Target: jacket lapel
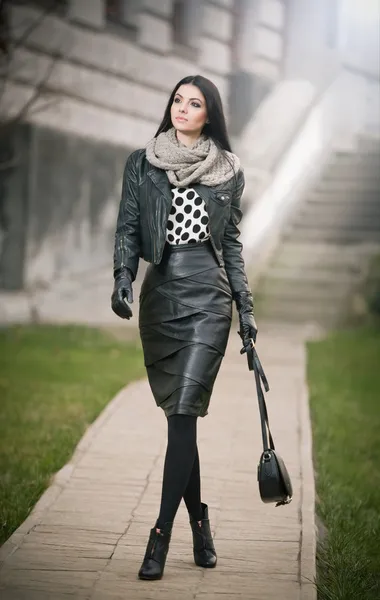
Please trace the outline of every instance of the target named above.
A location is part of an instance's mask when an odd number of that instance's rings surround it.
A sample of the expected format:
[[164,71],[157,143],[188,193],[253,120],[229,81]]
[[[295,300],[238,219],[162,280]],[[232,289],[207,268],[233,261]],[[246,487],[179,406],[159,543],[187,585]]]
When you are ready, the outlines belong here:
[[206,206],[207,211],[209,208],[209,197],[210,191],[209,187],[202,184],[197,183],[190,186],[188,187],[192,187],[204,201]]
[[169,213],[171,206],[172,202],[172,198],[170,184],[165,171],[154,167],[152,167],[147,173],[147,175],[152,181],[162,194],[166,203],[167,208]]

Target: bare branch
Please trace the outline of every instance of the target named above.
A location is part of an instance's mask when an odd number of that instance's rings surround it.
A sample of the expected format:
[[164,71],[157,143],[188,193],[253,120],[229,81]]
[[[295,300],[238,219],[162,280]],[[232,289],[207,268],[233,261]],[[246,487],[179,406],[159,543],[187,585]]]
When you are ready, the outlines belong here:
[[20,157],[21,156],[17,155],[10,160],[2,162],[0,162],[0,172],[8,170],[15,167],[19,164]]
[[33,91],[33,93],[21,109],[18,114],[8,120],[8,123],[13,125],[21,121],[29,114],[30,114],[33,107],[47,86],[48,81],[59,59],[55,56],[51,61],[49,67],[44,76],[43,80],[37,84]]
[[[44,20],[49,14],[51,14],[59,3],[59,0],[52,0],[48,7],[43,10],[34,21],[30,23],[21,36],[13,40],[12,41],[12,49],[13,51],[21,46],[24,46],[26,42],[30,37],[33,32]],[[8,4],[5,1],[4,4]]]
[[[27,54],[24,59],[22,51],[16,54],[17,50],[23,48],[27,51],[28,47],[32,49],[34,45],[30,37],[38,28],[46,17],[61,4],[60,0],[51,0],[32,22],[28,22],[27,26],[24,25],[21,36],[16,37],[14,31],[9,32],[9,18],[8,5],[17,3],[11,0],[0,0],[0,108],[9,85],[25,84],[22,71],[27,63]],[[15,126],[29,117],[47,109],[59,100],[59,95],[49,92],[49,81],[58,61],[62,59],[62,48],[57,48],[46,57],[46,66],[37,62],[38,81],[31,86],[29,98],[23,102],[21,108],[16,109],[16,114],[8,116],[4,113],[0,124],[0,137],[3,142],[12,139],[12,133]],[[19,164],[20,156],[13,154],[15,150],[11,142],[9,155],[0,157],[0,173],[11,169]],[[33,54],[29,60],[34,61]],[[16,74],[21,70],[20,77]]]

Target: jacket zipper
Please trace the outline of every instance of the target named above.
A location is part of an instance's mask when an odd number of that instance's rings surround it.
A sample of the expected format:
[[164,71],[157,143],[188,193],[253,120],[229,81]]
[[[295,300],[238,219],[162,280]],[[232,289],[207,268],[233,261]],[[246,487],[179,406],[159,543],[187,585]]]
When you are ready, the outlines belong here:
[[150,235],[151,240],[153,241],[152,246],[153,260],[153,264],[157,264],[156,261],[156,246],[155,237],[153,229],[151,225],[151,220],[152,219],[148,218],[148,224]]
[[[224,266],[223,265],[223,263],[220,259],[218,255],[216,247],[210,229],[210,240],[215,256],[216,259],[220,267]],[[205,204],[207,210],[207,204],[204,198],[198,190],[197,194],[201,197]]]
[[121,236],[119,240],[119,250],[121,257],[120,268],[124,268],[125,267],[124,260],[124,254],[125,254],[124,250],[123,241],[123,237]]

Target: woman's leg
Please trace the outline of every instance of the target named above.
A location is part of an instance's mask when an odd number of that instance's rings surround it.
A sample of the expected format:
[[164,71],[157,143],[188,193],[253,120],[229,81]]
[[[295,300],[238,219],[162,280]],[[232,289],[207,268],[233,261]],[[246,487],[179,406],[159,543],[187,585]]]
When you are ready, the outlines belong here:
[[196,446],[196,453],[192,469],[187,487],[183,497],[189,514],[195,521],[201,521],[203,514],[201,503],[201,491],[200,470],[200,466],[198,449]]
[[[197,417],[178,414],[168,417],[168,442],[165,460],[160,511],[157,523],[157,529],[164,528],[166,523],[172,523],[175,517],[182,498],[186,492],[195,463],[197,451],[196,439],[197,423]],[[198,463],[198,473],[199,471],[199,461]]]
[[196,440],[196,430],[197,418],[185,415],[174,415],[168,418],[168,442],[164,468],[160,512],[156,525],[151,531],[143,563],[139,571],[139,579],[160,579],[163,574],[171,536],[171,529],[180,503],[183,496],[190,515],[190,522],[193,533],[193,548],[195,564],[202,567],[214,567],[217,560],[212,538],[208,516],[208,507],[200,503],[200,475],[199,458]]

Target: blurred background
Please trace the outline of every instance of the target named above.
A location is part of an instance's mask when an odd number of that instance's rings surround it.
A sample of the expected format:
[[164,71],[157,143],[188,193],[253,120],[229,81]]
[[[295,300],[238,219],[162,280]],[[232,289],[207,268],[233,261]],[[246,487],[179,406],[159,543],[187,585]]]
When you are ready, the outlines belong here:
[[[112,285],[112,252],[123,168],[129,152],[146,144],[159,125],[171,88],[185,75],[200,73],[210,78],[221,91],[235,153],[239,154],[246,172],[242,241],[260,318],[334,325],[353,313],[367,311],[361,290],[380,254],[380,184],[379,1],[373,0],[37,0],[1,2],[0,269],[0,319],[2,323],[76,322],[119,325],[108,304]],[[145,273],[141,264],[136,288]]]

